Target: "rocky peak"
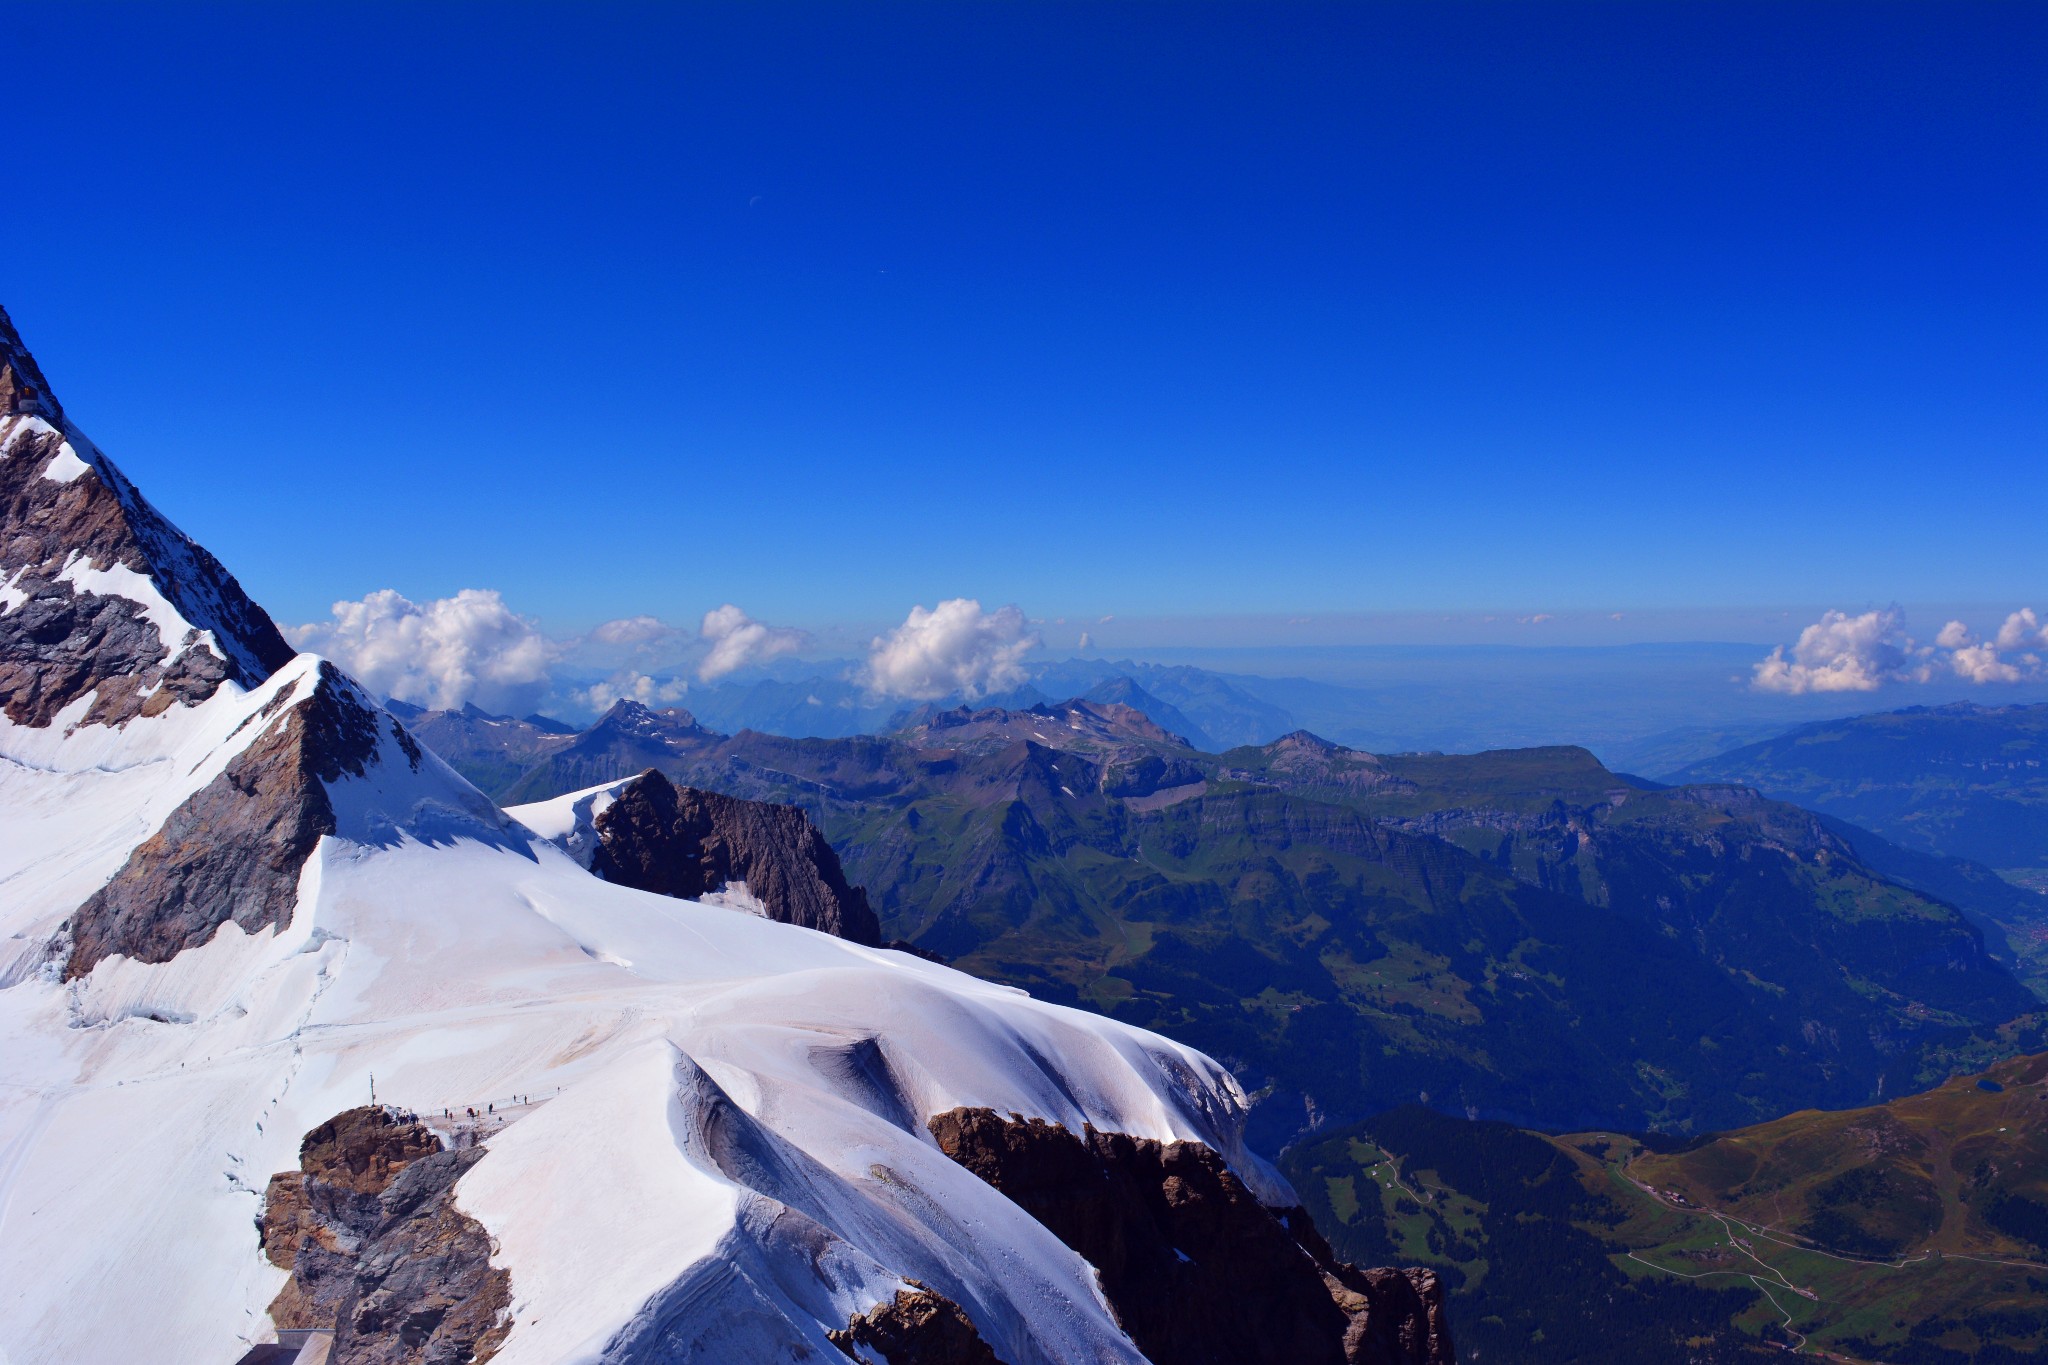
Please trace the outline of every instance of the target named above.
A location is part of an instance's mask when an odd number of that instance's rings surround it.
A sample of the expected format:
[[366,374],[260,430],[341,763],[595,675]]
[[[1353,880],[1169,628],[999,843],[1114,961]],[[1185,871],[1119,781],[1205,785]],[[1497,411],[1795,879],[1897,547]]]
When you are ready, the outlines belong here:
[[606,732],[622,733],[640,738],[669,739],[680,737],[715,737],[716,733],[701,725],[690,711],[680,708],[664,708],[657,711],[631,699],[620,699],[584,733],[591,734]]
[[124,866],[69,919],[66,977],[83,976],[105,957],[120,954],[145,962],[162,962],[206,942],[230,919],[251,935],[267,926],[282,930],[292,920],[302,867],[323,836],[337,832],[337,817],[327,786],[347,776],[361,776],[378,757],[381,723],[416,770],[422,751],[394,720],[377,712],[355,686],[324,660],[307,678],[294,679],[253,718],[259,733],[215,778],[180,804],[151,837],[133,850]]
[[1283,736],[1266,746],[1266,752],[1275,756],[1291,753],[1310,753],[1327,758],[1342,755],[1353,755],[1359,752],[1323,738],[1305,729],[1298,729]]
[[50,391],[33,357],[24,344],[4,308],[0,308],[0,415],[38,417],[53,425],[61,425],[64,420],[61,406]]
[[75,701],[94,698],[80,721],[110,725],[207,699],[226,681],[253,688],[294,656],[274,624],[215,558],[163,517],[98,449],[69,423],[5,313],[0,311],[0,707],[17,725],[46,726]]
[[862,889],[848,884],[836,854],[800,807],[739,799],[675,784],[651,768],[618,788],[611,801],[592,821],[597,838],[590,869],[608,881],[683,899],[739,894],[739,886],[762,915],[873,946],[880,943],[879,922]]

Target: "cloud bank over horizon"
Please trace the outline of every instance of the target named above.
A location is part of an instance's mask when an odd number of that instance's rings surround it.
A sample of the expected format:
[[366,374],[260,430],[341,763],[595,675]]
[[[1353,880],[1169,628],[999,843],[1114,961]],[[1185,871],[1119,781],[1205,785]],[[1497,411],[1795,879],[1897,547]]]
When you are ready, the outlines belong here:
[[2048,629],[2030,606],[2010,613],[1995,633],[1981,638],[1959,619],[1947,622],[1928,645],[1907,634],[1904,612],[1894,606],[1853,615],[1833,609],[1803,629],[1792,647],[1779,646],[1753,667],[1751,685],[1755,690],[1790,695],[1875,691],[1891,683],[1929,683],[1946,677],[1974,684],[2015,683],[2048,680]]
[[[514,612],[496,590],[464,589],[451,597],[415,602],[392,588],[332,604],[330,620],[294,626],[287,632],[297,647],[325,653],[376,693],[432,709],[454,709],[468,703],[506,714],[525,714],[547,706],[599,714],[623,699],[657,707],[682,702],[690,692],[689,672],[706,685],[802,652],[814,643],[809,631],[764,623],[730,602],[706,612],[695,633],[647,614],[614,619],[573,637],[548,637],[534,620]],[[975,598],[955,598],[912,608],[901,625],[871,639],[865,659],[847,666],[842,676],[877,698],[923,702],[957,695],[971,702],[1026,682],[1024,658],[1043,643],[1020,608],[1012,604],[987,612]]]
[[[453,709],[469,703],[500,714],[548,713],[572,719],[602,712],[624,699],[652,706],[686,705],[693,689],[777,675],[764,669],[823,650],[831,656],[814,659],[815,676],[836,688],[866,695],[866,704],[952,700],[973,703],[1027,683],[1035,674],[1033,652],[1046,648],[1038,628],[1067,623],[1033,621],[1015,604],[986,610],[977,598],[958,597],[912,607],[899,625],[866,637],[865,649],[848,650],[843,628],[827,629],[823,641],[806,630],[764,622],[730,601],[705,612],[694,628],[644,613],[605,621],[579,634],[555,636],[509,606],[497,590],[466,588],[449,597],[416,601],[391,588],[332,604],[330,618],[285,629],[296,646],[326,654],[376,693],[432,709]],[[2032,607],[1978,617],[1978,628],[1951,618],[1928,639],[1912,632],[1904,608],[1894,605],[1855,613],[1829,609],[1748,668],[1731,690],[1761,697],[1864,696],[1895,685],[1932,686],[1952,697],[1982,686],[2048,684],[2048,621]],[[1102,651],[1105,617],[1071,639],[1082,652]]]

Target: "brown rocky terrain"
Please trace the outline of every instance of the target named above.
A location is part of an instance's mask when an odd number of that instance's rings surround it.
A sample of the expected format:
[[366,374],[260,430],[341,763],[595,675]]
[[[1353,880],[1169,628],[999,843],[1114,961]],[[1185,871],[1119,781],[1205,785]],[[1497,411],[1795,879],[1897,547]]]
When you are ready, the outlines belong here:
[[1215,1152],[1199,1143],[1158,1141],[1085,1128],[1080,1135],[1041,1120],[1006,1119],[987,1109],[959,1108],[933,1117],[928,1125],[941,1150],[1029,1212],[1096,1268],[1103,1292],[1136,1346],[1158,1365],[1453,1365],[1442,1286],[1429,1270],[1361,1270],[1338,1261],[1301,1208],[1273,1211],[1260,1204]]
[[332,1329],[332,1365],[465,1365],[489,1360],[509,1330],[510,1281],[506,1272],[490,1267],[491,1241],[482,1226],[454,1207],[453,1190],[462,1173],[483,1155],[482,1149],[444,1150],[437,1136],[419,1122],[379,1106],[347,1111],[308,1132],[302,1144],[300,1169],[272,1176],[260,1228],[261,1246],[272,1263],[293,1273],[269,1310],[278,1328]]
[[878,1357],[888,1365],[1004,1365],[956,1303],[922,1285],[896,1292],[895,1298],[851,1319],[848,1328],[828,1333],[833,1343],[852,1359],[873,1365]]
[[[251,934],[266,925],[282,929],[291,919],[301,869],[321,837],[337,827],[325,784],[364,772],[377,751],[380,716],[332,665],[322,663],[310,696],[294,699],[287,690],[272,701],[257,722],[271,727],[230,762],[222,773],[175,809],[158,831],[133,851],[123,868],[70,917],[66,978],[82,976],[104,957],[120,953],[145,962],[161,962],[205,941],[229,919]],[[416,769],[421,753],[394,720],[383,717]]]
[[875,947],[880,941],[879,924],[863,890],[848,884],[836,854],[800,807],[743,800],[678,785],[651,769],[621,788],[613,801],[593,822],[600,841],[592,857],[591,870],[608,881],[675,897],[695,899],[740,881],[771,917]]
[[[0,309],[0,578],[26,597],[0,616],[0,709],[18,725],[45,726],[70,703],[94,694],[84,723],[110,724],[209,698],[225,679],[253,687],[290,659],[294,654],[273,623],[214,557],[167,521],[90,442],[72,428],[4,311]],[[124,569],[145,578],[191,627],[180,640],[164,640],[143,605],[126,596],[83,591],[64,576],[81,566],[93,570]],[[66,445],[84,468],[58,466]]]

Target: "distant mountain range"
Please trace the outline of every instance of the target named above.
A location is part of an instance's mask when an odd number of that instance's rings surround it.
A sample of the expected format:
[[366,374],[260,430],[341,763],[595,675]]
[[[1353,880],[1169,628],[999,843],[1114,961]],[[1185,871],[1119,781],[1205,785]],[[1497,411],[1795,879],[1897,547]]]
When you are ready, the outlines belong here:
[[[1018,710],[1068,697],[1134,705],[1200,749],[1215,751],[1241,744],[1264,742],[1298,727],[1301,722],[1285,707],[1260,698],[1251,690],[1276,685],[1265,679],[1236,678],[1198,668],[1123,661],[1070,659],[1038,664],[1027,684],[979,699],[978,704]],[[748,729],[794,736],[832,738],[892,732],[912,723],[917,716],[955,704],[913,705],[878,697],[851,679],[852,663],[842,666],[694,686],[688,694],[689,709],[700,722],[728,733]]]
[[2048,704],[1995,707],[1959,703],[1937,707],[1917,707],[1809,725],[1674,770],[1672,782],[1739,782],[1877,832],[1903,847],[1934,855],[1961,858],[2005,871],[2015,880],[2048,889]]
[[[1672,643],[1598,647],[1476,646],[1315,648],[1292,650],[1179,650],[1149,654],[1049,656],[1029,662],[1024,685],[1001,693],[933,699],[939,708],[964,704],[1022,709],[1063,699],[1126,700],[1107,688],[1135,687],[1155,703],[1138,705],[1200,749],[1212,752],[1272,741],[1299,728],[1371,752],[1463,752],[1572,743],[1589,748],[1612,770],[1657,777],[1800,726],[1835,719],[1856,706],[1841,694],[1777,695],[1742,685],[1767,644]],[[783,660],[715,682],[664,674],[659,680],[705,724],[729,734],[750,728],[772,733],[831,738],[894,732],[918,706],[871,693],[861,684],[858,660]],[[2008,690],[2013,701],[2048,702],[2048,685],[2019,683]],[[603,673],[564,673],[561,684],[572,690],[602,683]],[[1928,699],[1963,700],[1955,684],[1928,684]]]
[[1227,1058],[1258,1091],[1251,1134],[1270,1151],[1321,1125],[1362,1117],[1403,1099],[1545,1127],[1727,1127],[1807,1104],[1854,1104],[1914,1086],[1930,1050],[2037,1009],[2041,1002],[1987,951],[1982,930],[1954,906],[1888,878],[1834,825],[1734,786],[1660,787],[1614,775],[1584,750],[1561,748],[1458,755],[1373,756],[1302,733],[1209,755],[1130,705],[1076,699],[1055,705],[923,712],[894,735],[826,739],[719,733],[687,712],[622,704],[575,736],[463,711],[409,714],[412,731],[501,799],[531,802],[655,768],[696,787],[805,805],[873,900],[884,930],[981,974],[1173,1034]]

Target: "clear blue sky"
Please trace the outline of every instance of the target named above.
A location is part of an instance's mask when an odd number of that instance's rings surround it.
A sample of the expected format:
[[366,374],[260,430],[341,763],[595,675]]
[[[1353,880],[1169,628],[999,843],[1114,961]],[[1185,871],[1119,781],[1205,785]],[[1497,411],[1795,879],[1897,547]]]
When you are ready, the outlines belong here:
[[792,624],[899,620],[910,603],[967,594],[1051,617],[1480,609],[1556,611],[1940,600],[2048,604],[2048,5],[1279,5],[9,5],[4,296],[76,419],[288,621],[384,586],[419,599],[481,586],[563,628],[640,611],[685,620],[722,600]]

